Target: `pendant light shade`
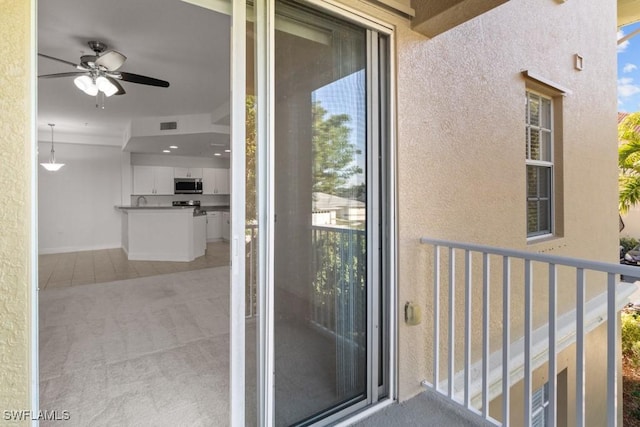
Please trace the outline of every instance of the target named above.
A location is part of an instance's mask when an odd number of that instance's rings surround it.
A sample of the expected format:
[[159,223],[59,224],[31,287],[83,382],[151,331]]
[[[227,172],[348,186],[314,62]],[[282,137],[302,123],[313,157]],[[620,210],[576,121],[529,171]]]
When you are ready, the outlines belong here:
[[54,144],[54,128],[55,124],[48,124],[51,129],[51,151],[50,158],[48,163],[40,163],[46,170],[54,172],[57,171],[65,165],[61,163],[56,163],[55,157]]

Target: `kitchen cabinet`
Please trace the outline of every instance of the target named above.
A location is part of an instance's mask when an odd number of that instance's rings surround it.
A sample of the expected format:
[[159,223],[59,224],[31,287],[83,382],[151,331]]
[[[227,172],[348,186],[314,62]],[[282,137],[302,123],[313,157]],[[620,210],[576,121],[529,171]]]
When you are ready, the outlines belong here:
[[174,178],[203,178],[203,168],[174,168]]
[[145,166],[133,165],[133,195],[174,195],[174,168],[169,167],[149,166]]
[[217,212],[211,211],[207,213],[206,217],[207,221],[207,240],[210,241],[219,240],[222,236],[222,212]]
[[230,194],[230,190],[229,169],[213,168],[203,168],[202,176],[203,178],[203,194]]

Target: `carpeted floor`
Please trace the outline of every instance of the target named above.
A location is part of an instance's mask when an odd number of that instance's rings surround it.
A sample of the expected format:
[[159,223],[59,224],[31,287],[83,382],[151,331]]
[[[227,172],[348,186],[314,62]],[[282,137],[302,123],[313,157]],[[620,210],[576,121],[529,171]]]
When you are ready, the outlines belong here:
[[[70,419],[64,426],[215,426],[228,424],[229,344],[229,266],[105,283],[41,291],[39,295],[40,337],[40,406],[42,410],[69,411]],[[43,426],[60,424],[60,422],[41,422]]]

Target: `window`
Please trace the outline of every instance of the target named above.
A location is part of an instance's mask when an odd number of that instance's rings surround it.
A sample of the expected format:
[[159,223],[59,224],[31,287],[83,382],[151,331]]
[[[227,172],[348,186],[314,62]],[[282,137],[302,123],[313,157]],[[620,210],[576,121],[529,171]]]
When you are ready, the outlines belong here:
[[547,235],[553,233],[553,189],[554,171],[553,122],[552,99],[527,90],[526,95],[526,168],[527,190],[527,237]]
[[548,408],[549,404],[548,383],[545,383],[543,386],[533,392],[531,402],[532,406],[531,417],[531,427],[543,427],[547,425]]

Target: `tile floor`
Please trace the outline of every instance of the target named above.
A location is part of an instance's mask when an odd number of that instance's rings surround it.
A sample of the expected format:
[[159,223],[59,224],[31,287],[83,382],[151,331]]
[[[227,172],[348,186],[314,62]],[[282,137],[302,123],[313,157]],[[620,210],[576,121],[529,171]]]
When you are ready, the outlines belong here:
[[39,256],[39,286],[41,290],[122,280],[202,269],[229,265],[229,242],[208,242],[205,256],[198,258],[191,262],[139,261],[129,261],[121,248],[113,249],[42,255]]

